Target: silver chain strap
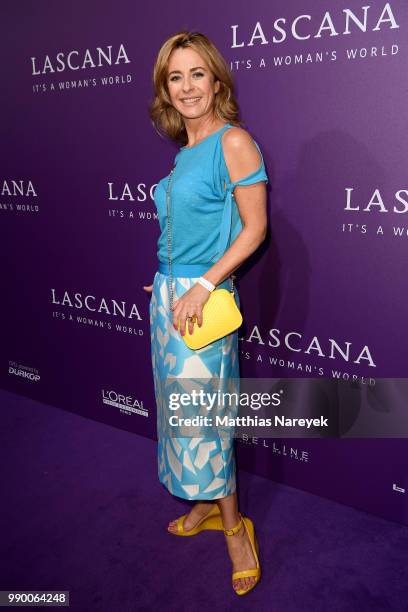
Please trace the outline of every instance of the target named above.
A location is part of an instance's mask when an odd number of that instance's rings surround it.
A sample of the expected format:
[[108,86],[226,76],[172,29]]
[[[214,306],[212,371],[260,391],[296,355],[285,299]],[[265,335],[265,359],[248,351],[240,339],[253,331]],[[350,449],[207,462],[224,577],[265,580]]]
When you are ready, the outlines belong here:
[[172,274],[171,263],[171,259],[170,252],[171,248],[170,227],[170,195],[169,191],[173,173],[175,168],[173,168],[170,173],[166,193],[167,217],[167,240],[168,254],[169,276],[169,281],[170,305],[170,309],[173,310],[173,301],[174,291]]
[[[172,275],[171,248],[170,217],[170,187],[172,180],[173,173],[175,169],[175,166],[171,171],[169,175],[166,192],[167,221],[167,248],[168,254],[169,276],[169,283],[170,305],[170,309],[173,310],[174,292],[173,277]],[[230,293],[234,293],[234,279],[237,277],[233,274],[230,275],[231,285]]]

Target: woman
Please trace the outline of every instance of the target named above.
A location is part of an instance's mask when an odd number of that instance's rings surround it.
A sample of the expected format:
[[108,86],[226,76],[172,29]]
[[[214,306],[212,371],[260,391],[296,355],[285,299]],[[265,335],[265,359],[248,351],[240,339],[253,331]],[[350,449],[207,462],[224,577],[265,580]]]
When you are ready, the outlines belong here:
[[[230,288],[230,275],[261,245],[266,233],[266,184],[268,180],[259,147],[246,130],[240,127],[238,106],[234,95],[232,77],[224,59],[207,37],[197,32],[181,32],[166,40],[158,53],[153,72],[155,96],[149,111],[155,128],[180,145],[172,172],[158,183],[154,195],[161,231],[157,247],[158,267],[153,284],[143,288],[152,293],[150,304],[151,350],[157,409],[159,479],[173,495],[196,501],[190,512],[169,523],[168,532],[177,535],[192,535],[206,529],[223,530],[232,564],[232,584],[236,593],[242,595],[254,588],[261,576],[253,522],[239,513],[236,489],[236,470],[232,436],[212,439],[195,437],[172,437],[169,432],[169,405],[163,392],[163,383],[169,375],[181,381],[206,378],[224,385],[239,378],[238,351],[238,331],[234,332],[198,350],[188,348],[182,338],[188,325],[189,333],[193,334],[195,321],[201,327],[203,307],[214,287]],[[170,251],[174,286],[172,297],[169,293],[169,255]],[[170,221],[167,217],[168,193],[171,197]],[[239,307],[239,297],[234,287],[236,301]]]

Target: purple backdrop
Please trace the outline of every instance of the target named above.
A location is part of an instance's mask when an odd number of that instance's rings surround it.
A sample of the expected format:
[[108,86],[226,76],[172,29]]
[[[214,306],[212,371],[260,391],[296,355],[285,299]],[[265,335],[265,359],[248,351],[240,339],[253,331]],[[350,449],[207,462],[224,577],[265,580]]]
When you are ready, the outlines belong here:
[[[1,252],[3,267],[1,367],[1,387],[88,417],[154,438],[156,418],[151,370],[148,307],[149,296],[141,286],[151,284],[156,267],[156,243],[159,231],[152,195],[156,182],[170,170],[177,148],[159,137],[150,124],[147,109],[152,93],[152,67],[159,47],[168,36],[182,29],[200,30],[213,40],[233,68],[244,123],[262,148],[269,176],[270,235],[261,248],[242,268],[238,284],[244,315],[241,343],[241,373],[243,377],[405,377],[408,340],[406,317],[408,299],[405,289],[408,194],[406,183],[407,67],[407,5],[404,1],[342,4],[318,0],[233,2],[217,3],[180,1],[139,4],[129,1],[22,4],[3,3],[1,26],[2,81]],[[408,524],[406,439],[269,439],[239,440],[239,464],[256,473]],[[335,341],[345,353],[331,351]]]

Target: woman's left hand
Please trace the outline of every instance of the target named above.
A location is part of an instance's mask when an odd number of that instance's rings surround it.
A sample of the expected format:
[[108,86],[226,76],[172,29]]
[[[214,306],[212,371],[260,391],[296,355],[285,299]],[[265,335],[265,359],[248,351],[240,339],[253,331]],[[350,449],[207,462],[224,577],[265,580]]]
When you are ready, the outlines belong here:
[[[194,317],[196,314],[196,319],[199,327],[201,327],[203,320],[202,313],[203,307],[209,298],[211,292],[200,284],[196,283],[181,296],[180,298],[173,300],[173,325],[177,331],[179,326],[181,335],[185,335],[185,328],[188,317]],[[193,334],[194,324],[193,320],[188,320],[188,325],[189,333]]]

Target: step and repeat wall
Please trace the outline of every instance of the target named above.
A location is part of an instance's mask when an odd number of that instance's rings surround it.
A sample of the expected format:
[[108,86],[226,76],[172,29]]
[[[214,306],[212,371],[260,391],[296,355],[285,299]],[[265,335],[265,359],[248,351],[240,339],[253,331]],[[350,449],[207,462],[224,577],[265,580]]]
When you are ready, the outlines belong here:
[[[48,0],[39,4],[3,2],[1,25],[1,253],[2,270],[0,387],[152,439],[156,437],[156,410],[151,369],[148,286],[157,270],[156,250],[159,228],[153,196],[156,183],[171,170],[178,147],[160,136],[149,121],[148,108],[153,95],[152,70],[158,50],[167,37],[182,30],[201,31],[216,44],[232,69],[243,123],[261,147],[269,177],[268,192],[269,231],[265,242],[237,273],[244,323],[239,332],[241,376],[247,378],[321,378],[319,391],[303,400],[318,402],[329,396],[343,416],[343,437],[268,438],[244,436],[236,441],[239,466],[266,477],[407,524],[407,445],[403,425],[390,436],[380,422],[376,435],[347,436],[364,405],[368,421],[401,415],[395,406],[404,406],[408,391],[404,386],[408,357],[406,269],[408,231],[407,134],[408,5],[402,1],[361,3],[314,0],[234,2],[135,3],[129,0],[54,3]],[[273,491],[263,491],[273,504]]]

